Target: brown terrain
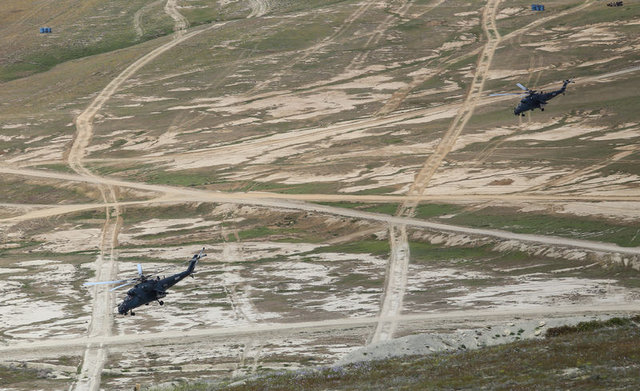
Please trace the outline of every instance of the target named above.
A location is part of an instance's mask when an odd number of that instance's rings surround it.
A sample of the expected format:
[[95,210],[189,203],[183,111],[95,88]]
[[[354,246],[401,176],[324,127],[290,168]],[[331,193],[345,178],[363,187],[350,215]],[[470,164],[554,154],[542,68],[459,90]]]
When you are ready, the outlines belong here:
[[[525,1],[381,1],[201,0],[27,1],[7,0],[0,10],[0,177],[5,189],[0,200],[0,290],[0,390],[117,390],[184,379],[208,379],[330,364],[417,333],[451,334],[491,326],[513,328],[524,322],[536,326],[518,338],[539,338],[545,325],[640,312],[640,175],[639,166],[640,4],[611,8],[598,1],[555,0],[545,3],[546,12],[533,12]],[[134,277],[139,262],[147,272],[170,266],[167,274],[185,269],[185,261],[204,246],[208,254],[194,275],[171,290],[162,307],[154,303],[125,318],[114,310],[123,295],[104,286],[82,287],[83,282]],[[576,78],[564,95],[524,117],[513,116],[514,97],[489,97],[489,93],[517,91],[516,82],[537,90],[555,90],[567,78]],[[478,335],[477,341],[511,342],[512,334],[495,337]],[[38,34],[40,26],[52,26],[53,34]]]

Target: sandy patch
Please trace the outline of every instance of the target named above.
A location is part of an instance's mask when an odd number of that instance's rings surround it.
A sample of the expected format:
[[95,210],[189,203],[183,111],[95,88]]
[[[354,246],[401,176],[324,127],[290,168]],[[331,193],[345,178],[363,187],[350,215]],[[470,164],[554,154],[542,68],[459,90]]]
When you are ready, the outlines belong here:
[[379,311],[380,303],[380,296],[382,292],[382,288],[380,291],[375,293],[358,293],[352,292],[345,295],[331,295],[324,299],[325,303],[318,305],[314,305],[310,303],[305,304],[305,308],[317,308],[326,311],[347,314],[351,317],[375,316]]
[[[332,114],[355,109],[359,105],[389,99],[389,94],[374,94],[369,93],[349,94],[341,89],[342,86],[337,86],[330,89],[319,90],[303,94],[272,96],[257,99],[249,103],[241,97],[208,98],[193,100],[191,105],[172,106],[167,110],[188,110],[203,109],[207,111],[222,114],[239,114],[262,111],[266,114],[267,118],[272,117],[267,123],[281,122],[285,117],[287,121],[311,118],[322,115]],[[210,101],[210,103],[200,103],[205,101]]]
[[571,278],[546,279],[527,276],[519,277],[517,283],[478,289],[461,295],[447,298],[447,302],[456,306],[477,308],[483,306],[488,306],[492,308],[521,308],[521,309],[551,305],[575,304],[577,302],[587,302],[593,304],[598,304],[610,302],[623,302],[627,299],[623,292],[615,292],[610,295],[601,295],[599,292],[617,281],[613,280],[606,280]]
[[[429,185],[429,193],[433,195],[442,194],[455,194],[458,192],[466,193],[489,194],[507,194],[522,191],[530,187],[543,184],[560,175],[572,173],[568,170],[562,171],[556,168],[542,167],[517,167],[501,169],[487,169],[463,168],[453,167],[449,168],[445,167],[436,172]],[[488,183],[508,179],[508,185],[496,185],[488,186]]]
[[[34,260],[17,263],[18,268],[9,268],[5,274],[10,274],[0,286],[0,294],[4,299],[0,304],[0,329],[7,335],[17,338],[43,338],[58,335],[72,335],[74,331],[80,333],[86,330],[84,323],[73,315],[73,319],[68,319],[69,315],[63,310],[67,304],[66,298],[78,299],[78,293],[71,284],[75,282],[76,268],[72,265],[62,263],[56,260]],[[27,291],[26,287],[37,290],[54,291],[56,295],[43,299],[39,293]],[[64,318],[65,327],[55,327],[57,318]]]
[[[374,182],[370,184],[352,186],[340,188],[339,193],[350,193],[389,186],[395,186],[401,184],[410,184],[414,181],[415,173],[406,167],[396,167],[386,165],[375,169],[358,178],[358,180],[370,180]],[[403,193],[402,189],[394,193]],[[344,181],[347,182],[355,182],[353,181]]]
[[627,202],[621,201],[619,202],[599,202],[595,203],[589,202],[574,202],[563,205],[560,206],[559,212],[580,216],[602,216],[608,218],[613,218],[624,221],[637,221],[640,217],[640,202]]
[[99,247],[101,230],[97,228],[93,229],[76,229],[56,231],[50,233],[33,236],[33,240],[45,242],[38,247],[38,251],[50,251],[56,253],[66,253],[80,251],[97,250]]
[[587,134],[604,130],[607,127],[594,127],[583,124],[567,124],[567,125],[554,129],[538,133],[516,135],[508,138],[509,141],[529,140],[550,141],[557,141],[569,139]]
[[481,348],[487,346],[509,343],[524,339],[543,338],[547,329],[564,325],[574,325],[580,322],[598,319],[606,319],[612,316],[606,316],[574,317],[516,320],[489,324],[481,328],[473,329],[458,329],[450,333],[439,333],[417,334],[369,345],[352,351],[345,355],[337,362],[336,367],[351,363],[379,360],[391,357],[398,357],[414,355],[424,355],[446,351],[456,351]]
[[618,59],[622,58],[622,56],[615,56],[610,58],[598,60],[584,62],[576,66],[579,67],[586,67],[605,63]]
[[137,236],[152,235],[167,232],[215,226],[220,223],[216,221],[209,221],[202,218],[167,219],[154,219],[156,218],[144,221],[131,226],[126,233],[120,233],[119,238],[120,241],[129,240]]
[[521,14],[525,12],[525,8],[521,7],[508,7],[499,11],[497,15],[496,16],[496,20],[499,20],[507,18]]
[[398,123],[399,125],[406,124],[418,124],[432,122],[440,119],[451,118],[457,115],[458,110],[457,106],[452,108],[443,108],[442,110],[435,113],[431,115],[427,115],[406,120]]
[[513,133],[516,131],[514,129],[502,128],[493,129],[487,130],[481,133],[468,134],[464,134],[458,137],[452,149],[454,151],[462,149],[469,145],[476,143],[482,143],[487,142],[493,139],[493,138],[508,135]]
[[579,29],[574,33],[565,38],[571,42],[588,42],[590,45],[615,41],[617,41],[621,38],[625,38],[620,34],[605,28],[609,25],[604,25],[600,24],[602,25],[598,25]]
[[630,139],[640,137],[640,127],[635,129],[628,129],[615,132],[607,133],[606,135],[592,138],[592,140],[597,141],[602,141],[620,139]]

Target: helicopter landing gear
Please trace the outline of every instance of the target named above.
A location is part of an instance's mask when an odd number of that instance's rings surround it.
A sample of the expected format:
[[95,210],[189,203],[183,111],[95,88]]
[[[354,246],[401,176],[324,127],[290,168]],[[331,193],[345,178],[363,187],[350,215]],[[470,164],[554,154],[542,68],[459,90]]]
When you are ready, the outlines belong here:
[[158,300],[158,303],[162,306],[164,303],[164,301],[160,300]]
[[541,108],[541,111],[544,111],[544,108]]
[[522,117],[526,117],[525,116],[524,112],[523,114],[521,114]]
[[135,314],[134,310],[133,312],[132,310],[130,313],[131,316],[134,316]]

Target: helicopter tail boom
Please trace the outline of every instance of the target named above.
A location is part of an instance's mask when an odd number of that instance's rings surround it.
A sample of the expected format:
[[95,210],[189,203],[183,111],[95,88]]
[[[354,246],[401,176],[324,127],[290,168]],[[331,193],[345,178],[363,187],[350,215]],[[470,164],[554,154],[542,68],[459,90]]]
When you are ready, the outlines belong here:
[[197,264],[200,259],[206,256],[206,254],[204,254],[204,246],[203,248],[199,253],[194,255],[192,259],[190,260],[189,265],[187,269],[187,271],[189,274],[193,273],[195,268]]

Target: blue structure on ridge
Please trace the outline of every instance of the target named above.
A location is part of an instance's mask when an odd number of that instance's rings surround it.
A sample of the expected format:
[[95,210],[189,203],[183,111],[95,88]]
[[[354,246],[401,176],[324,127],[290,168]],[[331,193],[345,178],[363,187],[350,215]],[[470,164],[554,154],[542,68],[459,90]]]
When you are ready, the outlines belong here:
[[532,4],[531,9],[534,11],[544,11],[544,5],[534,4]]
[[43,33],[52,33],[52,28],[48,27],[41,27],[40,30],[41,35]]

